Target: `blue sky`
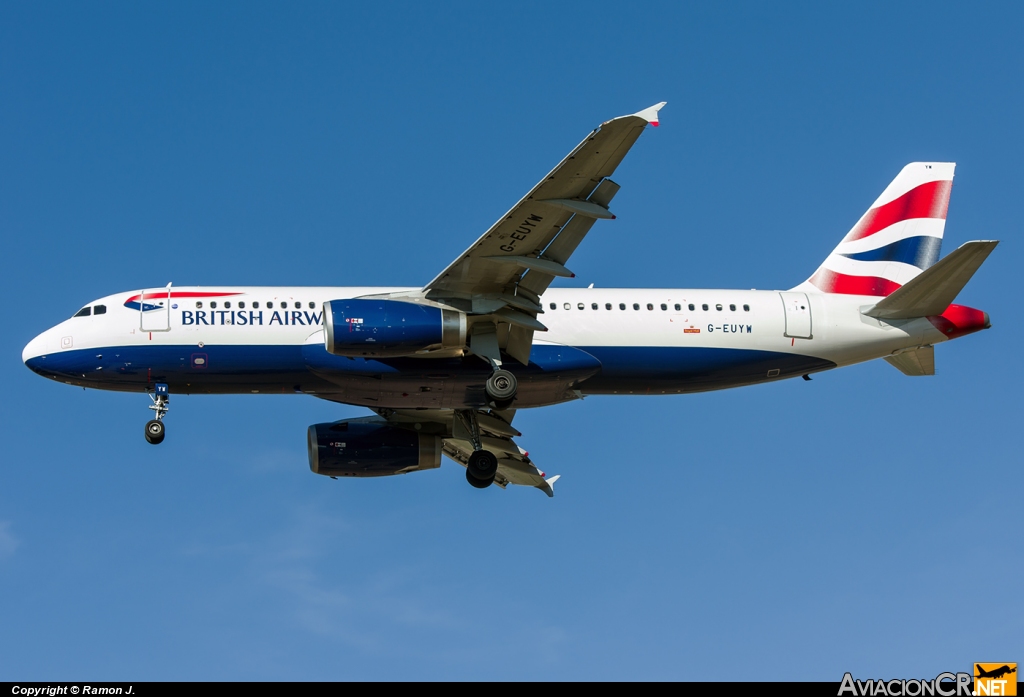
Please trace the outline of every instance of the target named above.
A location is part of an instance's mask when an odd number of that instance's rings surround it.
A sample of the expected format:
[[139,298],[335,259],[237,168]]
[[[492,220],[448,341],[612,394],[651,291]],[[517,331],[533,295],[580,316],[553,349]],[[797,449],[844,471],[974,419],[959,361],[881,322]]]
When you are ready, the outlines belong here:
[[[492,4],[5,4],[0,7],[0,286],[5,303],[0,400],[0,679],[720,679],[839,679],[847,669],[859,677],[929,677],[979,661],[1022,661],[1021,526],[1019,521],[1021,378],[1020,208],[1024,63],[1019,41],[1024,13],[1017,4],[710,4]],[[991,313],[994,329],[936,348],[937,376],[911,379],[880,361],[795,381],[708,394],[658,398],[595,398],[516,416],[526,445],[543,469],[563,474],[553,501],[532,490],[471,489],[458,466],[387,479],[334,482],[307,471],[305,426],[364,412],[299,396],[176,397],[159,448],[144,443],[145,396],[83,391],[40,379],[20,364],[23,344],[98,295],[166,284],[416,285],[428,282],[598,123],[663,100],[662,127],[646,132],[617,172],[616,221],[599,223],[572,260],[578,286],[789,288],[805,279],[905,163],[917,160],[957,161],[944,252],[971,238],[1003,242],[958,300]]]

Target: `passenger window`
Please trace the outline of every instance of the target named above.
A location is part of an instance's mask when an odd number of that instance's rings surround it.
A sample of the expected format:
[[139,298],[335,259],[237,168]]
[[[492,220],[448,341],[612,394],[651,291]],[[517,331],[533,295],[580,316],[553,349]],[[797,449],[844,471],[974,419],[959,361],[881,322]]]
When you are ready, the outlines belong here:
[[584,310],[585,308],[585,304],[583,303],[578,303],[578,309],[580,310]]
[[649,303],[647,305],[647,309],[651,312],[654,308],[653,304]]
[[612,310],[612,304],[610,303],[606,303],[605,308],[607,310]]
[[93,315],[98,315],[105,314],[107,309],[105,305],[98,305],[94,307]]
[[254,301],[252,304],[252,306],[254,309],[258,309],[259,307],[259,303],[258,301]]
[[749,311],[749,305],[745,304],[743,306],[743,310],[745,311]]
[[721,304],[716,304],[716,310],[718,311],[722,311],[723,307]]
[[240,309],[244,309],[245,307],[245,303],[244,301],[240,301],[238,304],[238,306]]
[[592,303],[592,310],[598,310],[599,308],[598,304],[596,303]]
[[624,303],[620,303],[619,306],[620,310],[626,310],[626,304]]
[[730,304],[729,307],[730,311],[735,311],[736,309],[736,305],[734,304]]
[[691,303],[691,304],[688,305],[688,309],[691,311],[694,311],[695,309],[695,305]]
[[709,308],[708,304],[702,304],[702,306],[701,306],[703,311],[708,311],[709,309]]
[[565,303],[564,304],[564,309],[566,310],[570,310],[571,308],[571,304],[567,302]]
[[636,311],[638,311],[640,309],[640,305],[638,303],[634,303],[633,305],[633,309]]
[[231,303],[230,301],[226,301],[224,304],[224,306],[226,309],[230,309],[231,307]]
[[280,308],[283,309],[287,309],[287,302],[282,301],[280,304]]
[[82,317],[91,315],[91,307],[87,306],[78,311],[73,317]]
[[203,306],[203,302],[201,301],[196,301],[195,306],[197,309],[201,309]]
[[667,305],[663,303],[660,306],[660,307],[662,311],[666,311],[667,309]]
[[211,308],[215,309],[217,306],[217,302],[215,301],[211,301],[210,306]]
[[676,311],[680,311],[681,309],[681,305],[677,303],[674,306],[674,310]]
[[297,309],[301,309],[301,302],[297,301],[294,304],[294,308]]
[[311,309],[315,309],[315,303],[312,301],[311,300],[308,304],[309,308]]
[[553,302],[549,304],[549,308],[552,310],[556,310],[557,308],[557,307],[556,303]]

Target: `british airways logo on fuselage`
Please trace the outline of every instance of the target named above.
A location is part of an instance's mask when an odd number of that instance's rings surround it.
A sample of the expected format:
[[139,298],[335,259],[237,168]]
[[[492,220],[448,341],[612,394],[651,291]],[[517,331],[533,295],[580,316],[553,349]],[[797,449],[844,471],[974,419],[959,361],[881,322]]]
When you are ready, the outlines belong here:
[[181,310],[181,326],[199,325],[212,326],[320,326],[322,322],[323,312],[292,310],[273,311],[265,310]]
[[[124,303],[125,307],[134,311],[149,312],[157,310],[165,310],[169,300],[171,310],[180,312],[180,326],[318,326],[322,325],[323,311],[255,309],[202,309],[203,300],[233,297],[244,294],[237,292],[218,292],[174,291],[170,292],[157,290],[131,296]],[[196,309],[178,311],[178,300],[195,300]]]

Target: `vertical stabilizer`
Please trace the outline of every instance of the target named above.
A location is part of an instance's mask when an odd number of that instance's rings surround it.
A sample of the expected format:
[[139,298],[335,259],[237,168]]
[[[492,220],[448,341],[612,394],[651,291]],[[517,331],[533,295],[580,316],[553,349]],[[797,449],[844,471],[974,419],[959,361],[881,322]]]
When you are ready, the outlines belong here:
[[907,165],[889,185],[811,277],[808,281],[793,290],[875,296],[887,296],[934,264],[939,258],[955,164],[918,162]]

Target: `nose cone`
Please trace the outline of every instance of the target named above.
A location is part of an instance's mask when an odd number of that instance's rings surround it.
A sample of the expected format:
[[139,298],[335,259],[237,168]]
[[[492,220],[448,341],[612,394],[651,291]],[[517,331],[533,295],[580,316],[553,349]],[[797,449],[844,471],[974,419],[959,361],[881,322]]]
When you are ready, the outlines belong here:
[[52,351],[51,342],[51,331],[47,331],[37,336],[28,343],[23,350],[22,357],[24,363],[32,370],[38,372],[45,357],[48,353]]

